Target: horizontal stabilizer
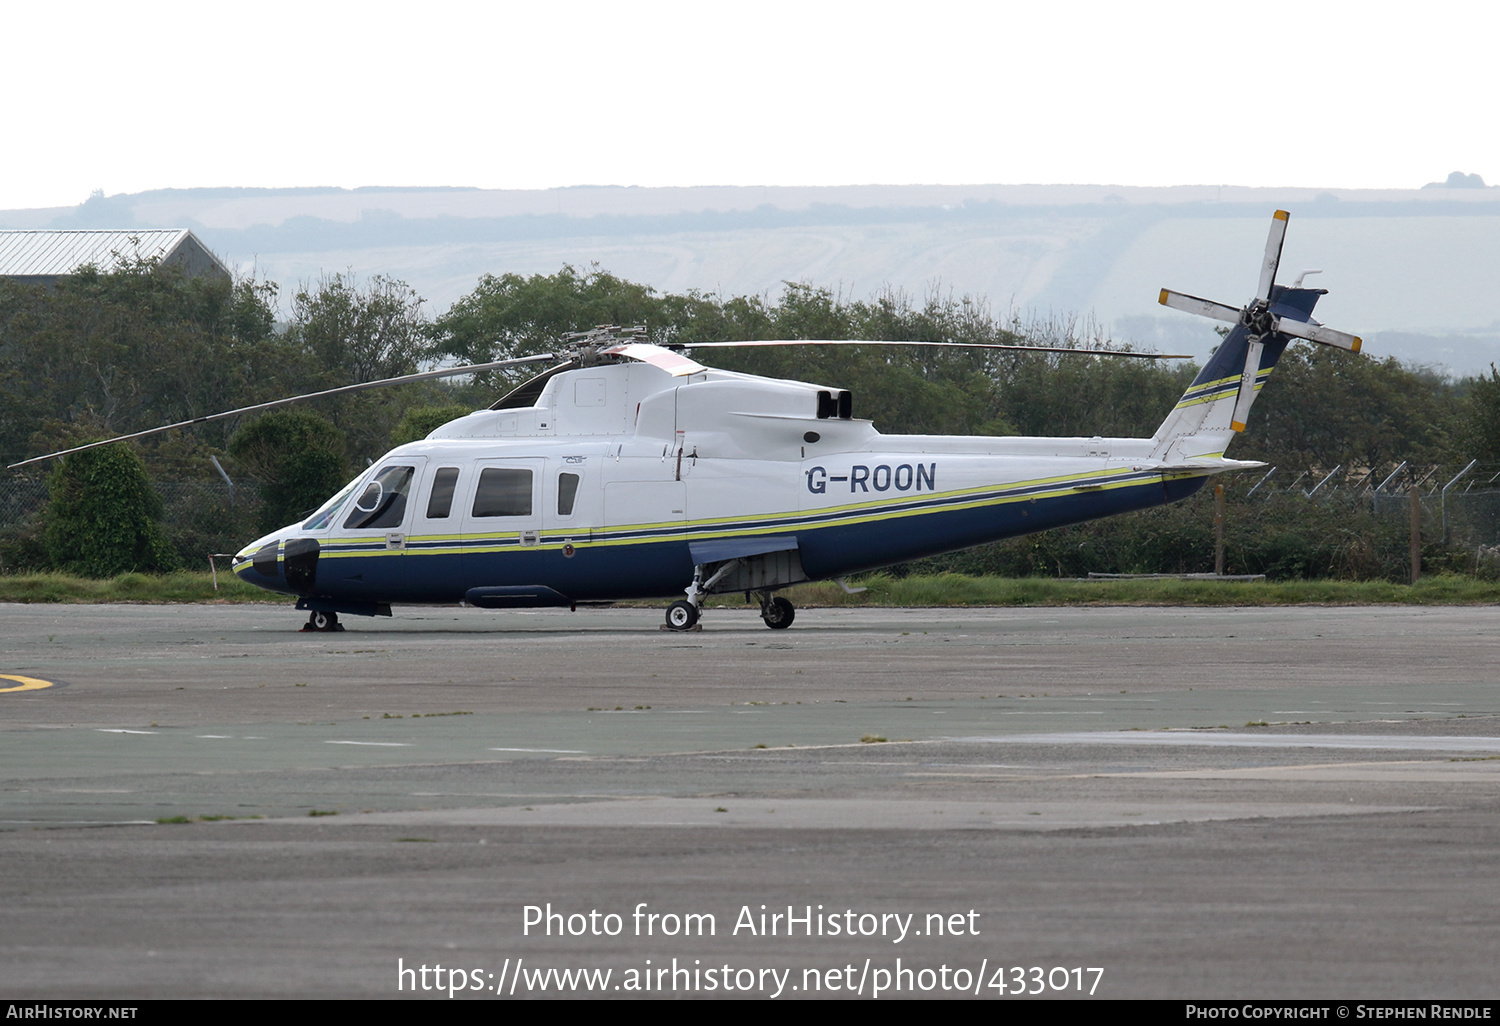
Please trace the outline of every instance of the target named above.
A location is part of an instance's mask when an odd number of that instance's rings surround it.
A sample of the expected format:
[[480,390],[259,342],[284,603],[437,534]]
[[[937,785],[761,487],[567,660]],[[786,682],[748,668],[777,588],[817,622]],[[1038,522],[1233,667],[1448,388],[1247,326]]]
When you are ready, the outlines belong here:
[[1189,458],[1160,463],[1141,468],[1166,473],[1216,474],[1233,471],[1257,469],[1268,465],[1262,461],[1245,461],[1205,456],[1198,458]]

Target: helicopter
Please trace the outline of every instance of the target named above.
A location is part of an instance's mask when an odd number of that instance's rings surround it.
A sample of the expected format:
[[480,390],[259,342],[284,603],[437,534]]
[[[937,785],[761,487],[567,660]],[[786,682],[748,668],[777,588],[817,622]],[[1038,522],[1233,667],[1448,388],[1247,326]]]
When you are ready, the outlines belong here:
[[[796,609],[779,591],[805,581],[833,580],[850,593],[849,575],[978,544],[1177,501],[1196,493],[1212,475],[1264,465],[1223,456],[1285,347],[1296,338],[1358,352],[1360,338],[1324,327],[1311,316],[1322,289],[1274,284],[1289,214],[1274,213],[1255,296],[1240,308],[1162,289],[1160,304],[1232,324],[1222,343],[1150,438],[887,435],[854,415],[851,393],[837,387],[712,369],[687,353],[713,347],[822,344],[967,345],[958,343],[779,340],[655,345],[642,330],[605,326],[564,336],[555,352],[416,374],[292,397],[117,438],[113,441],[355,390],[541,362],[560,361],[494,403],[389,452],[312,513],[241,548],[232,571],[257,587],[296,596],[308,631],[342,630],[339,615],[390,616],[393,604],[463,604],[483,608],[568,607],[625,599],[679,597],[665,609],[666,630],[698,628],[707,596],[734,592],[758,599],[762,620],[773,630],[792,626]],[[1157,354],[990,344],[990,348],[1169,358]]]

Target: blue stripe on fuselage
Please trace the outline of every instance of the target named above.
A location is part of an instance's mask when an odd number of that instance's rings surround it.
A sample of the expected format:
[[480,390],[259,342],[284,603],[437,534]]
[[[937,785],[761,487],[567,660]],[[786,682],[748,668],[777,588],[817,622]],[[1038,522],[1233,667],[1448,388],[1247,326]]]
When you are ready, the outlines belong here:
[[[960,504],[957,496],[932,496],[933,505],[907,515],[881,517],[876,506],[848,510],[847,518],[816,511],[730,525],[661,525],[653,531],[596,532],[594,537],[609,543],[591,544],[585,532],[545,534],[540,546],[501,545],[480,551],[450,552],[436,546],[412,546],[403,551],[344,555],[318,563],[316,594],[362,601],[421,603],[457,603],[471,587],[544,584],[578,602],[679,594],[693,576],[688,537],[721,532],[754,533],[795,521],[802,565],[810,578],[829,578],[1175,501],[1201,489],[1206,477],[1163,478],[1153,475],[1140,481],[1096,490]],[[557,545],[566,537],[575,538],[575,554],[567,557]],[[251,583],[268,586],[247,564],[240,575]]]

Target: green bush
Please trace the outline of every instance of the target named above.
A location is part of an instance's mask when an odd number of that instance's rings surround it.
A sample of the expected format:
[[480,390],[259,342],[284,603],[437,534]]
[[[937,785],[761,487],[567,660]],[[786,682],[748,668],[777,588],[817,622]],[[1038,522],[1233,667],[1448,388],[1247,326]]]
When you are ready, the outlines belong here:
[[177,568],[177,557],[161,529],[162,503],[147,479],[142,461],[132,448],[117,443],[65,457],[49,479],[49,502],[44,518],[44,537],[47,554],[53,569],[94,578],[107,578],[130,572],[162,572]]

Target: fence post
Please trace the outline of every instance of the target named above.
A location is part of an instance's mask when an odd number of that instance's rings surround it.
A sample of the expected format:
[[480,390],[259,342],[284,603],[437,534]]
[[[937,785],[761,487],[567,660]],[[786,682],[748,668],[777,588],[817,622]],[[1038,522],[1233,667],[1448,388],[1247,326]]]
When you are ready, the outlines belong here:
[[1215,495],[1215,575],[1222,577],[1225,571],[1224,538],[1225,506],[1225,494],[1222,482],[1216,482],[1214,491]]
[[1414,485],[1409,491],[1410,501],[1410,548],[1411,584],[1417,583],[1421,575],[1420,559],[1421,543],[1421,497],[1419,488]]
[[210,455],[210,459],[228,488],[229,506],[232,508],[234,504],[235,487],[233,482],[229,477],[215,456]]

